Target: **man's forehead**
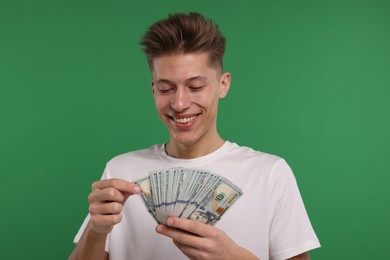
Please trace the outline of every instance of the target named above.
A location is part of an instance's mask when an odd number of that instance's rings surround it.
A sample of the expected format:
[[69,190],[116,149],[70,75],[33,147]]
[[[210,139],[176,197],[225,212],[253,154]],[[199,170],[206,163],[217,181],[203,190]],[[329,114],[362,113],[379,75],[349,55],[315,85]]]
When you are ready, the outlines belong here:
[[209,63],[209,58],[207,53],[191,53],[189,54],[173,54],[156,57],[153,61],[152,74],[155,81],[162,79],[173,80],[173,79],[183,81],[193,81],[197,80],[201,81],[205,81],[210,79],[210,77],[214,77],[215,73],[218,72],[216,68]]
[[193,52],[187,53],[177,52],[173,52],[175,53],[170,53],[157,56],[152,59],[150,63],[152,72],[156,69],[156,66],[163,62],[165,63],[170,62],[177,62],[186,63],[186,62],[191,64],[195,62],[196,63],[201,63],[203,67],[204,66],[210,68],[217,69],[221,70],[221,68],[217,63],[213,62],[213,60],[211,57],[210,53],[206,52]]

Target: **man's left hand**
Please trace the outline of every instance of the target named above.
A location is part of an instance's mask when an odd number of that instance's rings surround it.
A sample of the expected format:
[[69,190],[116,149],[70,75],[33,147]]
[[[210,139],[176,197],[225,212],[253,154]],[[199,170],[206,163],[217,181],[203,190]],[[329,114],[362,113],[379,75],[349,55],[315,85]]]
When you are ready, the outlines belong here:
[[169,217],[167,221],[167,225],[158,225],[156,228],[156,232],[166,236],[172,238],[174,243],[185,255],[191,259],[258,259],[252,253],[236,244],[236,243],[221,230],[213,226],[200,223],[194,220],[185,219],[173,217]]

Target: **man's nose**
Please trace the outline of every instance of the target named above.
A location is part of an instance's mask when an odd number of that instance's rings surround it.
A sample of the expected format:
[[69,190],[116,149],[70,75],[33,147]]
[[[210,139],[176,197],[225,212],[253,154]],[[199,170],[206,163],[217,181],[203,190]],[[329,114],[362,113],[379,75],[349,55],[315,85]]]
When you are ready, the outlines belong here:
[[172,109],[173,109],[178,112],[179,112],[183,111],[189,107],[191,102],[190,100],[190,96],[185,89],[178,87],[175,92],[172,98],[171,105]]

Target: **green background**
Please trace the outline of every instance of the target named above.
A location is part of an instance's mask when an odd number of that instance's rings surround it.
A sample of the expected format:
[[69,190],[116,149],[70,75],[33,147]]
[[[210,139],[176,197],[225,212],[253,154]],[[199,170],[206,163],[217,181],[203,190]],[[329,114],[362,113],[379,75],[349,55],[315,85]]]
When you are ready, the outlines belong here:
[[150,75],[146,61],[138,43],[142,34],[151,23],[175,11],[198,11],[217,22],[228,39],[224,68],[232,73],[232,85],[228,96],[220,103],[219,130],[225,139],[284,157],[293,168],[310,217],[323,248],[311,252],[312,259],[385,259],[388,254],[390,209],[389,202],[390,64],[390,1],[303,1],[168,1],[93,0],[87,1],[0,0],[0,93],[1,229],[0,256],[4,259],[66,259],[73,248],[72,240],[87,212],[87,197],[92,182],[100,178],[106,162],[115,155],[167,141],[168,133],[155,113],[150,86]]

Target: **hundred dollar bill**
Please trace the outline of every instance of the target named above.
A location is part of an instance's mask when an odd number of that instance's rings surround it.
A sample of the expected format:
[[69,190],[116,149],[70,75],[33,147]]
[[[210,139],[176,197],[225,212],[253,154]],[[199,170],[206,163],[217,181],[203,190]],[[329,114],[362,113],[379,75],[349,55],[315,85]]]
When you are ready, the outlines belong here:
[[180,190],[178,196],[177,194],[177,199],[175,202],[174,208],[175,216],[180,216],[187,204],[189,200],[188,193],[189,195],[189,190],[191,190],[192,186],[195,185],[195,180],[196,176],[197,175],[193,174],[193,169],[188,169],[184,170],[183,168],[183,182]]
[[186,183],[186,178],[189,176],[188,169],[184,168],[179,168],[175,182],[175,187],[173,191],[175,193],[174,196],[174,201],[172,211],[172,215],[170,216],[179,216],[181,212],[179,208],[180,200],[179,202],[179,197],[183,195],[184,191],[184,187]]
[[174,196],[174,190],[177,184],[176,180],[177,170],[175,169],[171,169],[167,170],[167,176],[166,176],[168,180],[167,179],[166,201],[166,205],[165,212],[166,216],[172,216],[173,212]]
[[220,179],[221,179],[220,176],[210,173],[206,171],[207,172],[201,172],[199,173],[202,177],[198,183],[197,186],[193,192],[190,196],[190,199],[182,213],[181,213],[180,217],[184,218],[188,218],[191,215],[193,211],[197,209],[210,193],[216,188],[219,183]]
[[156,212],[152,194],[152,189],[149,175],[145,177],[140,179],[136,181],[134,181],[134,183],[140,186],[142,193],[140,194],[145,205],[148,211],[153,218],[158,222],[156,218],[155,217]]
[[206,224],[215,225],[216,222],[220,220],[222,216],[233,204],[243,194],[242,190],[232,183],[224,178],[212,193],[209,194],[209,195],[196,210],[192,212],[189,218]]

